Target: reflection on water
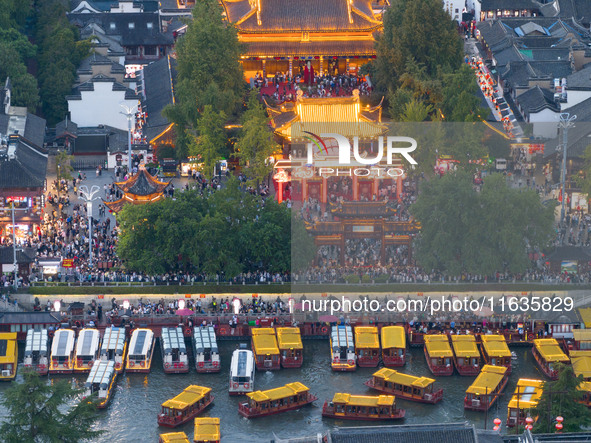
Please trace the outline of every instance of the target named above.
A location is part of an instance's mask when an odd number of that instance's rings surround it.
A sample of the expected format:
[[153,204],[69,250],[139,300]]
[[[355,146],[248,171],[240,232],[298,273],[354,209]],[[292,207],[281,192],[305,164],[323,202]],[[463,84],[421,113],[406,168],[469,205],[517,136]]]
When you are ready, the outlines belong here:
[[[96,441],[123,442],[156,442],[159,433],[170,432],[169,428],[162,428],[157,425],[157,416],[162,402],[178,394],[191,383],[211,387],[215,398],[213,404],[205,411],[204,416],[221,417],[222,442],[270,441],[275,433],[279,437],[312,435],[333,427],[376,425],[376,422],[344,421],[321,418],[321,411],[324,400],[332,398],[335,392],[376,395],[377,391],[370,391],[363,383],[376,370],[371,368],[360,368],[355,372],[336,373],[330,370],[328,341],[318,340],[304,340],[304,363],[302,368],[267,372],[256,371],[255,388],[264,390],[280,386],[293,381],[300,381],[309,387],[320,398],[313,405],[281,414],[249,420],[238,415],[238,404],[246,397],[229,397],[227,389],[231,354],[238,342],[221,341],[219,346],[222,362],[222,372],[217,374],[197,374],[194,369],[188,374],[164,374],[159,350],[154,356],[152,371],[149,375],[139,374],[120,375],[111,402],[106,410],[98,410],[96,428],[106,430],[105,435]],[[400,400],[398,406],[407,410],[404,421],[387,422],[391,424],[436,423],[469,421],[484,429],[485,413],[472,411],[464,411],[463,404],[464,393],[475,377],[463,377],[455,375],[450,377],[439,377],[436,382],[445,390],[443,400],[435,405],[424,404]],[[490,410],[488,416],[488,428],[492,430],[494,418],[499,417],[505,422],[508,402],[519,377],[543,378],[532,357],[530,348],[512,348],[519,358],[513,361],[513,370],[504,394]],[[431,376],[426,363],[422,349],[410,349],[406,365],[401,371],[417,375]],[[176,429],[185,432],[192,441],[193,425],[192,421]],[[76,378],[81,385],[85,380],[86,376],[78,375]],[[0,383],[0,396],[9,385]],[[0,416],[5,416],[5,411],[0,408]]]

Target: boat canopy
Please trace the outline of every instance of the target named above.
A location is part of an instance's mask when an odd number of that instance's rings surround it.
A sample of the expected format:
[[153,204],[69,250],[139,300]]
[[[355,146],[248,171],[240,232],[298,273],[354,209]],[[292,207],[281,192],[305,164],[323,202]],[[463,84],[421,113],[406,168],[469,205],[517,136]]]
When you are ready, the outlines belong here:
[[186,353],[186,347],[182,328],[178,327],[174,328],[167,328],[163,327],[161,333],[163,348],[165,353],[171,353],[173,349],[179,349],[179,352]]
[[452,357],[453,355],[452,351],[450,347],[448,339],[446,335],[425,335],[424,338],[427,351],[430,357],[441,358]]
[[381,341],[383,349],[394,348],[406,348],[406,337],[404,328],[401,326],[389,326],[381,328]]
[[46,329],[39,331],[29,329],[27,333],[25,351],[25,356],[31,356],[34,352],[38,352],[42,356],[46,356],[48,348],[48,334]]
[[125,329],[117,327],[109,327],[105,329],[102,343],[101,354],[106,354],[110,351],[115,351],[116,355],[122,356],[123,354],[125,343]]
[[508,408],[518,409],[528,409],[537,406],[542,394],[544,382],[540,380],[528,379],[519,379],[515,390],[508,405]]
[[231,377],[250,377],[253,372],[254,360],[252,351],[248,350],[235,350],[233,353],[231,363]]
[[569,358],[564,353],[555,339],[534,339],[534,345],[540,354],[546,362],[569,362]]
[[355,327],[355,344],[358,349],[379,349],[380,346],[377,327]]
[[16,359],[17,351],[17,332],[9,332],[7,333],[0,333],[0,364],[9,363],[14,363]]
[[79,334],[76,346],[76,356],[94,356],[99,347],[99,339],[100,337],[98,329],[82,329]]
[[434,383],[436,380],[426,377],[419,377],[407,374],[400,373],[395,370],[384,367],[375,373],[374,372],[373,377],[381,378],[388,382],[399,384],[405,386],[409,386],[421,388],[424,388]]
[[591,381],[583,381],[577,388],[578,390],[591,393]]
[[279,354],[279,348],[278,350],[277,340],[275,336],[275,332],[273,328],[260,328],[252,330],[252,338],[254,350],[258,355],[269,354]]
[[114,374],[115,369],[114,366],[115,362],[111,360],[107,361],[99,360],[94,361],[94,362],[86,382],[84,386],[88,388],[95,384],[99,385],[101,389],[108,389],[111,380]]
[[489,357],[495,357],[499,358],[504,357],[511,357],[511,353],[508,347],[504,336],[500,335],[481,335],[483,346],[486,353]]
[[484,395],[492,392],[501,384],[507,370],[507,368],[503,366],[499,366],[485,365],[482,369],[480,373],[470,387],[466,391],[466,393],[478,395]]
[[580,343],[579,346],[582,349],[591,349],[591,329],[576,329],[572,331],[574,340],[578,342],[587,342],[583,344],[587,345],[582,347],[583,343]]
[[391,395],[367,396],[356,395],[352,395],[347,393],[335,393],[332,402],[335,404],[344,404],[354,406],[371,406],[375,407],[380,406],[393,406],[395,403],[395,397]]
[[467,358],[476,357],[480,357],[479,351],[478,351],[474,335],[451,335],[452,343],[454,352],[456,357]]
[[133,333],[130,343],[130,349],[129,356],[146,356],[152,344],[154,333],[149,329],[136,329]]
[[281,387],[276,388],[264,391],[257,391],[250,393],[246,394],[249,398],[258,403],[268,401],[273,401],[281,399],[290,397],[304,392],[309,391],[309,388],[299,382],[293,382]]
[[584,323],[586,329],[587,328],[591,328],[591,308],[579,308],[579,314],[583,323]]
[[183,410],[192,405],[196,403],[202,399],[210,392],[211,392],[211,388],[204,387],[195,385],[190,385],[181,393],[173,398],[166,401],[162,403],[162,407],[177,410]]
[[187,436],[184,432],[176,432],[172,433],[160,434],[160,439],[162,443],[190,443],[190,442]]
[[350,352],[354,352],[354,346],[353,335],[351,326],[345,325],[347,326],[336,326],[332,328],[331,333],[331,339],[333,350],[337,351],[341,348],[346,348]]
[[216,417],[196,417],[194,424],[194,441],[220,441],[220,419]]
[[300,329],[293,327],[286,327],[284,328],[277,328],[276,332],[277,332],[278,345],[279,349],[303,349],[303,345],[302,343]]
[[197,354],[198,353],[202,353],[206,349],[211,349],[211,352],[218,353],[218,347],[216,339],[215,330],[213,326],[201,326],[199,327],[194,327],[194,332],[193,336]]
[[74,347],[74,343],[75,337],[74,331],[70,329],[60,329],[55,332],[53,340],[52,347],[52,356],[57,357],[69,357]]
[[591,351],[570,351],[570,360],[573,367],[573,370],[576,376],[582,375],[583,378],[587,380],[591,379]]

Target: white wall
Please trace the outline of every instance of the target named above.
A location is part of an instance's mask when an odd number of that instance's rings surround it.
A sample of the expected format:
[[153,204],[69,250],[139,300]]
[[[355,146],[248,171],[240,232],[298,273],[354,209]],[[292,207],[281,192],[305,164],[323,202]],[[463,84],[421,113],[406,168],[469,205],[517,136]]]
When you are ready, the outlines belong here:
[[[444,0],[443,6],[445,10],[449,13],[452,18],[458,22],[458,25],[462,20],[462,12],[465,6],[465,0]],[[457,8],[458,12],[455,12]]]
[[591,91],[578,91],[570,90],[569,91],[567,87],[567,103],[561,103],[561,110],[565,110],[591,97]]
[[555,138],[557,135],[557,130],[559,118],[559,114],[549,109],[545,109],[540,112],[529,114],[529,122],[533,124],[533,133],[534,137]]
[[127,131],[127,116],[120,114],[123,110],[120,104],[124,104],[129,107],[137,106],[137,100],[125,100],[125,91],[112,91],[113,83],[107,82],[94,82],[94,91],[81,91],[82,100],[68,100],[68,107],[72,121],[81,127],[92,127],[100,125],[106,125]]

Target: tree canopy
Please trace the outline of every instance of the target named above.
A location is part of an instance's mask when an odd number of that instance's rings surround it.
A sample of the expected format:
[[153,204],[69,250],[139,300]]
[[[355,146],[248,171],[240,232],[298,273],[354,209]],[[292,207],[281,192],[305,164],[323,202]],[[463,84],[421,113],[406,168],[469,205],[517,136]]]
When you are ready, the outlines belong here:
[[241,190],[236,179],[231,178],[223,189],[204,195],[194,190],[179,193],[175,200],[169,199],[146,205],[128,205],[118,215],[121,231],[117,252],[124,262],[127,269],[152,274],[159,274],[172,271],[202,272],[211,275],[222,274],[231,278],[243,272],[262,270],[273,272],[285,272],[291,269],[291,210],[271,199],[264,200]]
[[79,400],[80,391],[73,388],[68,380],[60,380],[50,384],[45,379],[41,379],[35,371],[25,370],[22,383],[15,383],[4,392],[2,403],[7,408],[6,420],[0,427],[0,433],[4,442],[11,443],[21,443],[54,442],[73,443],[100,436],[103,431],[96,431],[91,429],[95,416],[96,407],[93,402],[86,400]]
[[416,258],[424,269],[434,269],[454,275],[464,272],[489,275],[497,271],[502,272],[507,271],[516,273],[525,271],[529,266],[528,252],[547,246],[553,232],[553,208],[543,206],[535,191],[526,191],[510,188],[501,174],[494,174],[485,178],[481,192],[474,188],[472,174],[460,170],[422,183],[422,188],[416,202],[410,207],[410,211],[421,224],[421,231],[416,242]]

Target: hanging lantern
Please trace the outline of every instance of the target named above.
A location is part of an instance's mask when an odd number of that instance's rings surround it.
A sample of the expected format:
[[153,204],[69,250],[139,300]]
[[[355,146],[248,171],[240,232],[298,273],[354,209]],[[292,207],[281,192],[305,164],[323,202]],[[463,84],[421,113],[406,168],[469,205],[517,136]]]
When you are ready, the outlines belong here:
[[557,416],[556,419],[556,420],[558,423],[562,423],[564,420],[565,419],[561,416]]
[[525,420],[527,424],[531,425],[533,422],[534,421],[532,417],[527,417]]
[[494,421],[493,421],[496,426],[500,426],[502,422],[499,418],[495,418]]
[[531,431],[533,428],[534,427],[530,424],[529,424],[525,426],[525,429]]
[[498,426],[494,426],[493,429],[493,431],[499,431],[500,427]]
[[563,424],[561,423],[557,423],[555,426],[557,431],[561,431],[563,428]]

